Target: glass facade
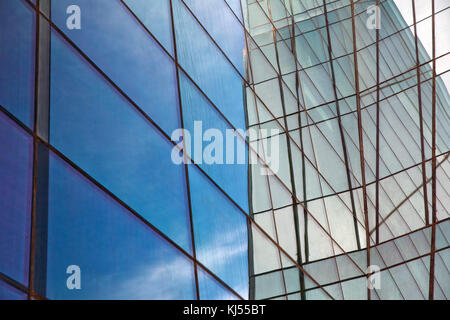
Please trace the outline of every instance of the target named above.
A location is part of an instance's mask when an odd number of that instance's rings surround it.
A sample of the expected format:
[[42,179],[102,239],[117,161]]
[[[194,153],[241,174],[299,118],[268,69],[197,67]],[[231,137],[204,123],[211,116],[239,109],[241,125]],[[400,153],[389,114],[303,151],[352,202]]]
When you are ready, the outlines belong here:
[[432,6],[413,0],[405,7],[392,0],[0,0],[0,299],[447,299],[450,295],[449,259],[450,209],[450,129],[448,81],[449,39],[445,30],[450,11],[445,1],[435,0]]
[[[438,49],[428,53],[419,38],[418,28],[430,27],[428,38],[432,36],[432,23],[436,31],[449,16],[448,6],[442,1],[428,2],[429,15],[417,11],[425,5],[420,1],[388,1],[248,1],[246,20],[249,34],[247,99],[249,127],[278,129],[278,133],[257,137],[255,144],[276,138],[280,139],[280,167],[277,174],[266,179],[261,178],[258,171],[253,171],[251,193],[252,217],[277,243],[269,253],[265,239],[254,238],[250,295],[256,299],[446,299],[449,295],[448,257],[449,197],[448,160],[450,123],[448,114],[450,98],[442,77],[448,70],[448,46],[443,50],[437,39],[432,39]],[[378,269],[379,288],[368,288],[367,280],[372,280],[373,267]],[[371,28],[371,14],[375,16],[375,26]]]

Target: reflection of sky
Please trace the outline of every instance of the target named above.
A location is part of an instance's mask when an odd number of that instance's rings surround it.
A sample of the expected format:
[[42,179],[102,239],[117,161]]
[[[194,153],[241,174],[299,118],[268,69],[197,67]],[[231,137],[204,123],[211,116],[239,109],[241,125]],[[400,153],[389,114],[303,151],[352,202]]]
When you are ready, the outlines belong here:
[[198,269],[198,279],[199,283],[200,299],[205,300],[237,300],[238,298],[224,287],[211,276],[204,271],[200,266]]
[[[132,215],[94,186],[73,169],[51,154],[50,161],[50,176],[49,205],[47,293],[50,299],[195,299],[195,289],[192,264],[188,259],[145,226]],[[241,213],[211,185],[205,179],[197,169],[190,173],[198,259],[243,297],[248,298],[247,232],[245,216]],[[202,299],[236,298],[211,277],[200,270],[199,282]],[[66,285],[66,267],[73,264],[81,267],[81,290],[67,290]]]
[[[237,155],[239,150],[244,149],[247,153],[247,149],[242,139],[238,137],[234,138],[233,148],[226,148],[226,131],[231,129],[192,83],[183,73],[180,73],[180,88],[183,107],[183,120],[185,129],[191,133],[191,156],[199,151],[194,142],[198,137],[194,136],[194,121],[201,121],[203,133],[207,130],[212,128],[218,130],[222,133],[223,139],[222,143],[223,149],[223,161],[225,162],[227,155],[234,153],[235,164],[229,165],[221,165],[213,164],[209,165],[204,163],[199,166],[243,209],[248,213],[247,176],[247,155],[245,158],[245,164],[237,164]],[[211,142],[203,142],[203,148],[206,148]]]
[[[189,171],[192,207],[197,256],[198,260],[208,268],[243,297],[248,298],[248,240],[246,218],[197,168],[190,166]],[[180,64],[233,125],[236,129],[245,129],[242,84],[239,74],[230,65],[184,7],[181,1],[174,1],[174,12],[178,51]],[[188,0],[187,4],[239,71],[243,73],[243,60],[242,53],[245,45],[242,27],[223,2]],[[185,128],[192,133],[194,121],[203,121],[203,131],[214,127],[223,133],[229,127],[183,73],[181,74],[180,83]],[[246,211],[248,210],[247,181],[247,165],[202,165],[202,167],[230,196],[235,201]],[[225,291],[219,292],[220,285],[205,285],[200,272],[200,294],[202,298],[230,297]]]
[[25,285],[28,283],[29,244],[29,238],[31,206],[33,146],[31,137],[0,111],[0,272]]
[[176,165],[171,162],[172,145],[118,93],[96,72],[57,35],[53,32],[51,57],[52,69],[51,83],[50,134],[50,141],[55,147],[159,229],[188,251],[191,245],[184,167]]
[[35,28],[35,13],[25,1],[0,1],[0,19],[1,23],[0,32],[0,39],[1,43],[0,48],[0,104],[26,125],[32,127],[33,112],[34,82],[34,69],[35,49],[34,32],[29,32]]
[[[103,0],[59,0],[52,2],[52,19],[59,28],[68,35],[75,44],[84,52],[139,106],[149,115],[153,118],[158,125],[169,134],[179,126],[175,67],[171,60],[145,30],[119,1]],[[72,4],[80,6],[82,21],[81,30],[68,30],[66,26],[66,8]],[[160,18],[166,17],[166,8],[162,5],[153,7],[154,10],[160,10]],[[165,33],[157,32],[158,36],[163,39],[172,34],[168,28]],[[132,8],[139,7],[139,3],[135,1],[130,1]],[[154,24],[161,24],[157,19]]]
[[[244,99],[243,93],[242,80],[238,73],[220,52],[181,2],[178,0],[173,2],[174,6],[174,18],[176,34],[179,63],[232,124],[236,128],[245,128],[244,107],[243,103]],[[244,43],[233,44],[229,48],[235,57],[240,56],[242,62],[242,51]],[[243,39],[243,32],[240,28],[240,34],[235,34],[238,38]],[[238,60],[238,58],[233,58],[233,60]]]
[[199,261],[208,268],[243,297],[248,298],[248,240],[246,218],[226,197],[217,190],[197,168],[189,166],[189,174],[191,186],[191,196],[197,257]]
[[139,19],[168,51],[173,54],[172,26],[170,18],[170,1],[166,0],[126,0],[124,1],[127,5],[136,15]]
[[[131,272],[124,281],[118,284],[116,289],[112,292],[111,299],[120,299],[134,297],[133,299],[148,299],[148,297],[154,295],[156,299],[169,300],[179,299],[183,298],[183,293],[190,292],[186,289],[193,287],[193,268],[188,264],[186,256],[178,256],[166,261],[153,261],[152,264],[144,265],[140,265]],[[98,281],[107,283],[110,276],[101,276]],[[103,293],[102,289],[99,294]],[[164,285],[160,284],[164,281]],[[193,300],[196,297],[192,296]]]
[[[174,168],[170,160],[170,148],[142,117],[136,115],[132,107],[111,90],[77,55],[70,51],[60,37],[52,35],[52,104],[51,143],[96,179],[178,243],[189,250],[189,222],[186,218],[185,185],[182,165]],[[172,299],[192,297],[192,265],[123,210],[93,188],[88,188],[53,160],[50,198],[48,288],[50,297],[67,298],[159,298]],[[82,32],[65,30],[64,14],[55,14],[55,22],[87,55],[168,133],[177,126],[176,84],[173,71],[174,67],[142,30],[116,1],[100,0],[94,4],[85,0],[63,1],[53,3],[52,13],[61,12],[70,4],[78,4],[82,9]],[[199,259],[209,268],[244,297],[248,297],[247,233],[245,216],[212,185],[205,187],[203,178],[191,179],[193,194],[195,228]],[[191,26],[190,34],[179,42],[181,63],[237,128],[245,129],[242,84],[238,74],[205,36],[188,12],[175,0],[175,14],[180,14],[178,32],[184,32],[183,26]],[[224,167],[214,171],[223,188],[231,193],[244,209],[248,211],[246,166],[241,164],[231,180]],[[65,290],[65,268],[71,264],[78,264],[82,271],[82,290],[78,292]],[[197,89],[186,83],[182,91],[194,98],[191,116],[199,120],[205,115],[213,127],[219,123],[212,115],[194,113],[200,101]],[[209,276],[203,280],[210,297],[226,296],[226,291]],[[242,42],[235,51],[232,43],[230,56],[242,69],[243,33],[241,28],[240,38],[224,37],[225,43],[236,38]],[[139,1],[127,1],[133,8],[144,5]],[[196,46],[192,46],[192,35],[197,33]],[[164,29],[155,31],[164,39]],[[212,107],[206,102],[206,108],[212,112]],[[191,65],[192,58],[201,58]],[[214,29],[223,36],[224,30]],[[221,118],[220,128],[226,128]]]
[[[49,299],[195,299],[195,289],[192,263],[183,255],[123,208],[52,154],[50,160],[50,178],[49,201],[47,292]],[[81,270],[81,290],[67,290],[66,285],[67,276],[66,268],[70,265],[78,265]]]
[[[435,13],[446,8],[446,10],[440,13],[435,16],[436,27],[436,55],[437,57],[450,51],[450,36],[448,31],[450,30],[450,9],[448,9],[449,4],[449,0],[435,0]],[[425,48],[429,56],[432,57],[432,30],[431,17],[417,24],[417,34],[422,44]],[[431,0],[415,0],[416,14],[416,22],[427,17],[431,16],[432,12]],[[413,23],[412,6],[411,1],[403,0],[393,0],[408,25],[412,25]],[[450,54],[445,57],[437,60],[437,74],[450,69]],[[440,77],[447,88],[450,88],[450,77],[449,72]],[[410,30],[414,33],[413,26]]]
[[222,50],[232,63],[244,77],[243,52],[245,48],[245,42],[243,28],[239,21],[228,7],[224,1],[183,0]]

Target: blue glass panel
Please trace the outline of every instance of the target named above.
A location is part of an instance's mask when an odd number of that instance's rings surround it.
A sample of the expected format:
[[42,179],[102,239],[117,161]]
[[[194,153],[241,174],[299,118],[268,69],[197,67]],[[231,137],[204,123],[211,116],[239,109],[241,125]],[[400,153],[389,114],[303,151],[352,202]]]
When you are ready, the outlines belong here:
[[28,283],[29,241],[31,205],[32,173],[32,138],[2,113],[0,113],[0,222],[0,271],[9,277],[25,285]]
[[248,298],[248,284],[249,280],[248,269],[248,240],[246,216],[241,212],[227,199],[225,195],[218,190],[195,166],[189,166],[190,185],[197,259],[244,298]]
[[198,268],[198,281],[199,285],[200,299],[205,300],[238,300],[238,297],[228,290],[221,284],[201,268]]
[[16,1],[0,1],[0,104],[26,125],[32,127],[33,112],[34,88],[35,30],[35,16],[30,6],[21,0]]
[[26,300],[27,298],[27,294],[11,286],[5,282],[1,280],[0,281],[0,300]]
[[[50,158],[48,237],[47,293],[50,299],[193,299],[195,294],[195,286],[193,278],[193,266],[190,260],[173,247],[132,214],[126,210],[51,152]],[[67,288],[67,279],[72,274],[66,274],[67,268],[72,265],[80,267],[80,290]]]
[[[52,2],[52,18],[57,26],[66,33],[77,46],[81,49],[138,105],[160,126],[169,134],[179,126],[175,67],[172,61],[125,7],[117,0],[60,0]],[[69,5],[78,5],[81,11],[81,30],[67,30],[66,21],[69,15],[65,13]]]
[[[188,78],[181,71],[180,76],[180,87],[183,111],[183,116],[184,128],[190,132],[191,136],[191,149],[187,152],[195,162],[228,194],[244,211],[248,212],[248,197],[247,190],[248,180],[247,175],[248,169],[247,162],[247,147],[242,139],[236,136],[227,137],[227,130],[233,130],[229,126]],[[211,163],[205,158],[210,154],[208,151],[208,146],[215,144],[216,140],[207,141],[206,137],[208,132],[220,134],[222,139],[217,141],[217,146],[222,148],[222,156],[218,151],[210,153],[215,156],[217,152],[217,162]],[[201,140],[205,138],[200,149],[194,140]],[[227,162],[227,156],[231,157],[233,155],[233,161]],[[227,139],[230,144],[227,149]],[[239,159],[238,154],[244,155]],[[201,125],[201,132],[199,129]],[[216,131],[209,131],[211,129]]]
[[243,53],[245,48],[244,29],[225,1],[213,1],[191,0],[185,0],[185,2],[193,13],[220,47],[233,64],[244,77],[244,68]]
[[150,1],[146,0],[125,0],[125,2],[140,20],[169,52],[173,54],[173,41],[170,5],[170,0],[154,0]]
[[52,38],[52,56],[50,138],[52,144],[84,170],[102,184],[185,249],[190,250],[191,245],[184,167],[173,164],[171,160],[172,144],[164,137],[117,92],[54,32]]
[[242,20],[242,15],[241,4],[241,0],[225,0],[233,11],[237,17],[238,17],[241,22]]
[[[189,12],[180,0],[173,1],[174,9],[174,18],[179,62],[185,70],[232,124],[239,129],[245,129],[245,122],[243,100],[244,102],[243,93],[242,79],[239,74],[225,58]],[[195,38],[195,42],[191,41]]]

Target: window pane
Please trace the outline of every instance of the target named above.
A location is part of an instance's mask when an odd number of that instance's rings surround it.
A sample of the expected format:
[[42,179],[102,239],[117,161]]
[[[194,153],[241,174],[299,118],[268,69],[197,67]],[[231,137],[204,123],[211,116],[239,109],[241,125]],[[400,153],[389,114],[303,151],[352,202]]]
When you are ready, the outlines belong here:
[[[51,152],[50,157],[48,237],[47,296],[51,299],[193,299],[195,294],[192,263],[183,255],[153,231],[135,216],[123,208],[55,155]],[[81,273],[81,290],[69,290],[66,285],[69,275],[65,272],[70,265],[79,266]]]
[[198,270],[198,277],[200,297],[203,300],[236,300],[239,298],[221,284],[205,271],[199,267]]
[[232,11],[224,0],[220,1],[184,0],[184,1],[203,26],[211,36],[218,44],[225,54],[231,61],[238,71],[244,76],[243,53],[245,48],[244,31],[243,27]]
[[240,0],[225,0],[233,11],[236,16],[237,16],[240,21],[242,21],[242,13]]
[[[180,64],[189,75],[199,86],[232,124],[236,128],[245,129],[242,79],[239,74],[226,59],[189,12],[180,0],[173,1],[174,9],[174,14],[175,30],[177,42],[178,56]],[[195,38],[195,42],[191,41]]]
[[[119,1],[103,0],[60,0],[52,2],[52,18],[57,26],[66,33],[77,46],[84,52],[139,106],[160,126],[169,134],[175,129],[179,127],[175,68],[171,60],[124,6]],[[81,30],[68,30],[66,24],[67,16],[66,9],[71,5],[79,5],[81,12]]]
[[247,224],[245,215],[241,212],[194,166],[189,166],[189,174],[195,238],[197,258],[202,263],[244,298],[248,298],[248,284],[249,280],[248,271],[248,241]]
[[[180,87],[183,111],[183,116],[184,128],[189,131],[191,138],[191,148],[188,152],[195,163],[199,164],[202,169],[223,189],[244,211],[248,212],[248,200],[247,189],[248,181],[247,172],[248,168],[247,163],[247,147],[242,139],[234,134],[226,135],[233,132],[231,128],[223,119],[198,90],[190,80],[186,77],[184,73],[180,73]],[[199,140],[204,140],[201,144],[196,142]]]
[[0,222],[0,271],[9,277],[27,286],[28,281],[29,243],[31,204],[32,174],[32,138],[2,113],[0,113]]
[[125,2],[141,21],[168,51],[173,54],[173,47],[172,30],[170,6],[170,0],[154,0],[150,1],[146,0],[125,0]]
[[184,167],[173,164],[171,160],[172,145],[142,116],[106,82],[57,35],[53,32],[52,41],[52,58],[50,140],[54,146],[84,170],[185,249],[190,250],[191,244],[186,192]]
[[26,125],[32,127],[33,112],[34,90],[35,31],[35,16],[29,5],[21,0],[14,1],[0,1],[0,94],[0,104]]

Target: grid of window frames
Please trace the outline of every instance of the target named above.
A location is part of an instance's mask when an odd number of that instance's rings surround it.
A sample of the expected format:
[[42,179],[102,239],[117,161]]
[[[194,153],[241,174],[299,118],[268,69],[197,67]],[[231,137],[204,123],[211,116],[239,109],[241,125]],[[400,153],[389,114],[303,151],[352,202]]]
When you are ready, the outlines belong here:
[[[411,25],[404,22],[392,1],[353,1],[126,0],[0,0],[0,77],[1,219],[1,256],[9,258],[0,260],[0,298],[99,299],[276,299],[429,298],[447,298],[450,293],[448,280],[449,182],[448,174],[449,96],[434,66],[449,53],[427,54],[410,29],[448,14],[447,8],[434,8],[430,16],[416,17]],[[179,127],[194,131],[196,121],[202,121],[203,129],[277,128],[281,133],[280,171],[265,176],[257,173],[271,170],[264,153],[252,148],[274,137],[258,137],[253,142],[237,136],[250,152],[257,153],[259,164],[222,166],[201,164],[178,166],[169,161],[175,142],[170,134]],[[369,4],[378,4],[386,28],[367,30],[365,13]],[[78,264],[82,273],[82,290],[68,290],[66,267]],[[367,290],[367,265],[381,266],[382,290]],[[82,28],[67,29],[68,7],[74,4],[81,8]]]
[[[274,134],[260,135],[253,142],[257,144],[268,144],[275,138],[279,139],[281,158],[277,175],[266,177],[258,176],[258,166],[252,170],[251,201],[253,218],[279,244],[268,249],[267,240],[253,234],[250,297],[260,299],[345,299],[446,299],[450,296],[449,265],[449,188],[450,98],[443,79],[449,70],[449,38],[443,31],[450,16],[450,10],[447,1],[402,1],[402,13],[394,1],[254,0],[248,2],[245,18],[249,33],[247,101],[249,127],[261,129],[276,129]],[[428,53],[416,35],[423,34],[428,31],[433,50]],[[369,290],[368,281],[373,280],[370,266],[377,267],[380,285]],[[370,15],[378,14],[379,28],[370,27]],[[296,265],[286,258],[286,254],[297,259]]]

